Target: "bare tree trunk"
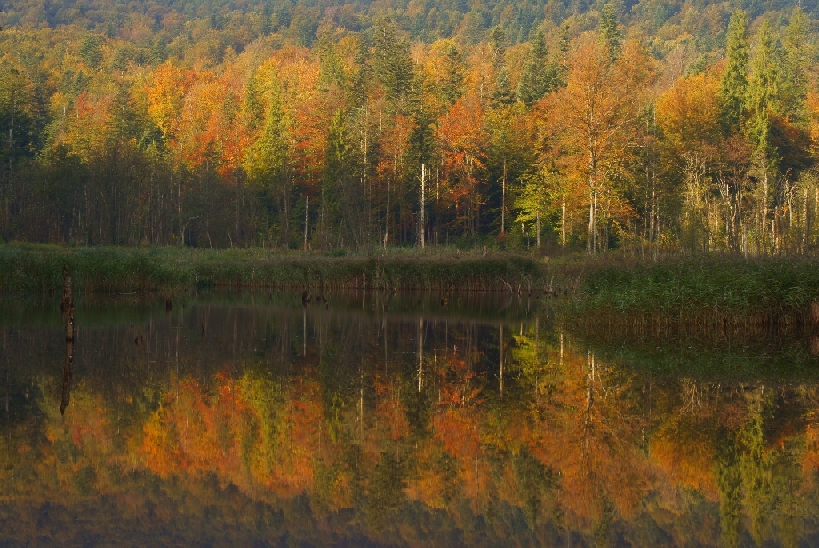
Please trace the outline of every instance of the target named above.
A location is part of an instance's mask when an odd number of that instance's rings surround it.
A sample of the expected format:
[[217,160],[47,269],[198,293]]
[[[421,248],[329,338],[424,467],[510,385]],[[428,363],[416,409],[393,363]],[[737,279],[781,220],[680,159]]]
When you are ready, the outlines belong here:
[[561,210],[561,243],[563,248],[565,249],[566,241],[566,211],[565,194],[562,199]]
[[304,240],[304,252],[307,252],[308,248],[308,223],[309,219],[308,215],[309,211],[309,195],[307,195],[305,203],[305,217]]
[[420,238],[421,248],[424,249],[425,247],[425,174],[426,176],[425,164],[421,164],[421,182],[420,205]]
[[500,233],[503,234],[505,233],[505,211],[506,207],[505,202],[506,187],[507,171],[507,163],[506,158],[504,158],[503,165],[502,190],[502,196],[501,219],[501,228]]
[[595,193],[592,188],[590,191],[589,215],[588,230],[587,253],[591,254],[595,252],[595,243],[594,239],[595,227]]

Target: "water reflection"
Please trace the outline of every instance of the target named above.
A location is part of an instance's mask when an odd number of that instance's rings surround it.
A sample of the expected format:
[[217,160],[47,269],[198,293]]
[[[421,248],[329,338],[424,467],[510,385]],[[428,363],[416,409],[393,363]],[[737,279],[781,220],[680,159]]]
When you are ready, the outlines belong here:
[[[817,364],[799,341],[764,349],[771,362],[801,360],[798,375],[766,365],[756,347],[693,350],[647,341],[626,345],[567,332],[537,309],[536,302],[504,295],[460,297],[429,294],[330,294],[304,303],[300,293],[176,295],[169,310],[164,297],[150,302],[131,297],[78,303],[70,404],[60,416],[65,341],[58,307],[0,304],[4,401],[0,450],[0,517],[4,537],[12,542],[83,544],[98,542],[253,544],[498,546],[513,542],[523,545],[808,545],[817,543],[819,435]],[[723,365],[716,375],[705,375],[704,354]]]

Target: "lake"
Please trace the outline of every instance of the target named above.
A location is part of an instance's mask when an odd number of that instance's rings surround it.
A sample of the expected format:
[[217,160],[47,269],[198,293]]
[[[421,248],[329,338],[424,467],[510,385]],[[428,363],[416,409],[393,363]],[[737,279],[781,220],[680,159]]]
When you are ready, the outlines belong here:
[[304,297],[299,292],[213,292],[165,297],[87,295],[77,303],[74,353],[67,348],[58,300],[2,298],[0,313],[0,545],[407,546],[819,546],[819,362],[810,335],[720,334],[698,338],[655,338],[583,331],[550,311],[549,303],[524,295],[361,292]]

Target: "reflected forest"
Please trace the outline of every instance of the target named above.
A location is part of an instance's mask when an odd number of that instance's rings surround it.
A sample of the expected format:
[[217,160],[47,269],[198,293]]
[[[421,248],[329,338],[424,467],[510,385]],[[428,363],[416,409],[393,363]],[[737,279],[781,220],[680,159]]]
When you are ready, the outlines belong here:
[[[159,300],[85,301],[77,306],[78,340],[71,379],[63,378],[62,320],[57,309],[24,302],[3,309],[2,340],[3,389],[0,514],[6,539],[81,544],[96,538],[147,543],[200,542],[288,545],[381,545],[494,546],[515,538],[526,545],[809,545],[819,540],[816,472],[819,462],[818,383],[810,345],[784,340],[774,348],[743,340],[727,348],[695,348],[690,341],[624,347],[593,336],[573,335],[523,297],[461,297],[443,306],[437,294],[334,294],[331,310],[319,303],[303,304],[298,293],[215,293],[186,298],[169,309]],[[681,356],[684,362],[707,361],[704,372],[680,373],[672,363]]]

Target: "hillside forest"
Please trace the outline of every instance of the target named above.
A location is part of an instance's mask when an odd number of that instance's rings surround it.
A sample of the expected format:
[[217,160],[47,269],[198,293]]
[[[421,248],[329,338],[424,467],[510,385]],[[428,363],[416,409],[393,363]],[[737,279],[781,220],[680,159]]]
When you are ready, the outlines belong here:
[[614,249],[637,254],[720,251],[749,255],[810,253],[819,248],[819,58],[817,54],[817,9],[770,1],[727,2],[545,3],[374,2],[366,5],[324,3],[179,3],[33,2],[15,0],[4,4],[0,23],[0,240],[85,245],[184,245],[198,247],[254,246],[322,252],[368,251],[395,246],[457,246],[599,253]]

